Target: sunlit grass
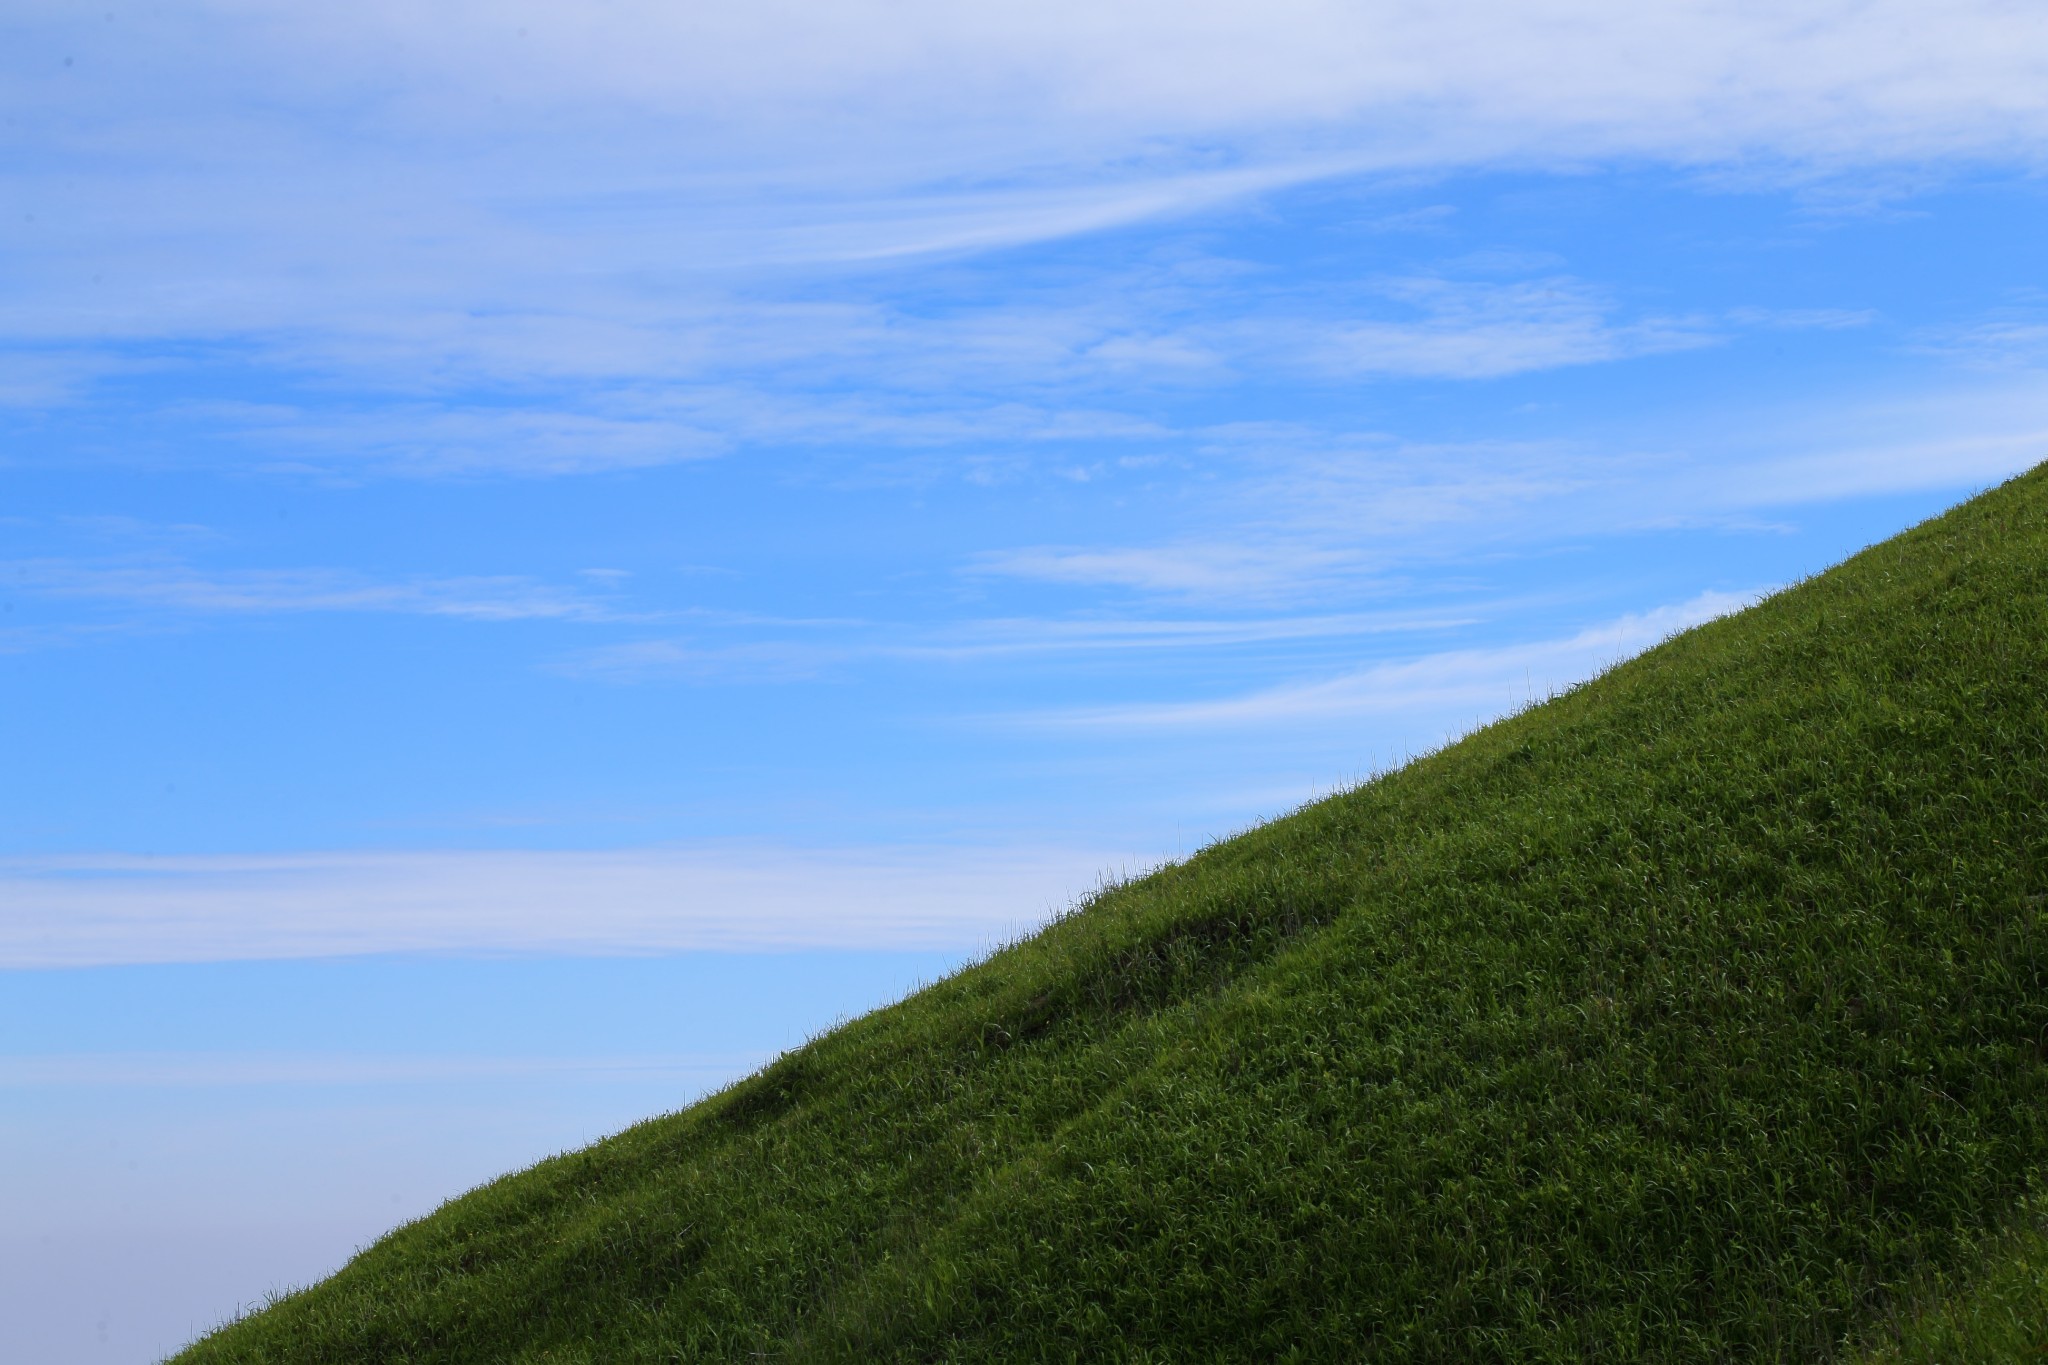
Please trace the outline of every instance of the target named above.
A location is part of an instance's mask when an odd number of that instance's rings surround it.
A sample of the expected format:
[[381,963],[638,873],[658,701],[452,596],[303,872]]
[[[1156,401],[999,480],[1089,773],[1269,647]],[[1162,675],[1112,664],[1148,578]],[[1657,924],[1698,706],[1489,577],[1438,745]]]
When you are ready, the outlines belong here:
[[1917,1293],[1902,1294],[1894,1313],[1870,1336],[1875,1345],[1862,1359],[1863,1365],[2002,1365],[2048,1361],[2048,1203],[2035,1199],[2006,1228],[1988,1238],[1984,1252],[1967,1262],[1960,1275],[1933,1276]]
[[181,1362],[606,1362],[704,1359],[1614,1361],[1816,1360],[1854,1351],[1927,1305],[2039,1300],[2041,1254],[2016,1241],[2048,1154],[2048,480],[2037,471],[1740,614],[1684,634],[1593,682],[1386,776],[1098,897],[1037,937],[800,1049],[717,1097],[483,1188],[378,1242],[337,1275],[191,1347]]

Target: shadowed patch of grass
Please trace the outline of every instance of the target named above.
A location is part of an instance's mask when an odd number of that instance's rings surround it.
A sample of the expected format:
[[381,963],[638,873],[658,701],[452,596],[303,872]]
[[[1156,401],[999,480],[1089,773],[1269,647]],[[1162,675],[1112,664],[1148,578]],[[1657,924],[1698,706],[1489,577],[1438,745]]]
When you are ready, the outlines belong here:
[[194,1345],[179,1362],[601,1362],[701,1360],[1085,1360],[1686,1361],[1827,1359],[1873,1337],[1928,1294],[2034,1294],[2002,1234],[2029,1207],[2048,1156],[2048,479],[2039,471],[1403,769],[1099,896],[1034,938],[814,1042],[702,1104],[479,1189],[376,1243],[338,1274]]

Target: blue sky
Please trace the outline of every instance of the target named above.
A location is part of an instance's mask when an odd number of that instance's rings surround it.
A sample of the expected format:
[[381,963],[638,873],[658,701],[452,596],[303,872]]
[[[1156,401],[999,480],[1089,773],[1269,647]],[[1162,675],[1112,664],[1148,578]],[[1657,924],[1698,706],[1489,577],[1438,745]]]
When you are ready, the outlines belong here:
[[18,1],[0,16],[0,1147],[0,1323],[39,1361],[142,1361],[482,1178],[668,1108],[1016,933],[1093,887],[1330,792],[1804,574],[2048,456],[2048,16],[2004,4],[1249,4],[361,4],[323,14],[250,0],[137,8]]

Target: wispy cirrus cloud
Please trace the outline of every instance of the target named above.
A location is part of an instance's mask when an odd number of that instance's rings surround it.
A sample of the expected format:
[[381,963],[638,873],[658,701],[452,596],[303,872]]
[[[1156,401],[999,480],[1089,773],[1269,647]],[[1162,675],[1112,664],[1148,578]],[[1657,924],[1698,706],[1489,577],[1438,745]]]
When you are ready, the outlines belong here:
[[401,403],[364,411],[311,410],[285,405],[219,404],[204,408],[187,407],[178,415],[226,430],[254,456],[254,463],[272,467],[445,477],[477,474],[543,476],[590,473],[686,462],[715,456],[730,448],[730,438],[660,413],[623,413],[599,401],[614,411],[579,411],[542,407],[468,406]]
[[1291,641],[1344,639],[1398,633],[1426,633],[1468,627],[1501,607],[1498,602],[1467,603],[1454,608],[1408,608],[1323,615],[1252,615],[1238,618],[1090,617],[1059,619],[995,619],[963,622],[926,641],[897,647],[907,656],[937,658],[983,658],[1036,653],[1220,648]]
[[[1488,284],[1415,270],[1382,275],[1379,309],[1303,320],[1250,309],[1227,290],[1204,318],[1146,284],[1105,308],[1100,277],[1049,309],[880,306],[848,286],[906,268],[1201,213],[1335,178],[1443,175],[1465,167],[1621,161],[1770,168],[1789,179],[1955,159],[2033,167],[2048,141],[2048,20],[1990,0],[1928,10],[1907,0],[1618,8],[1579,1],[1362,4],[1027,6],[694,6],[687,19],[649,0],[571,14],[546,6],[357,6],[329,14],[234,4],[93,17],[38,0],[14,15],[5,196],[25,209],[0,225],[9,304],[0,314],[0,401],[46,407],[87,395],[118,366],[248,367],[241,388],[286,375],[361,390],[317,416],[243,425],[289,457],[400,474],[569,474],[699,458],[769,432],[771,416],[859,383],[896,397],[871,404],[873,421],[965,432],[1005,405],[1073,413],[1114,383],[1299,364],[1333,375],[1483,379],[1710,345],[1729,319],[1643,314],[1556,270]],[[717,413],[659,410],[637,391],[700,385]],[[393,422],[347,410],[367,392],[392,405]],[[944,413],[900,398],[919,389],[952,393]]]
[[81,348],[57,350],[42,347],[0,348],[0,409],[41,410],[69,405],[86,397],[97,382],[132,368],[117,357]]
[[0,968],[304,958],[386,953],[603,955],[808,948],[981,948],[1029,930],[1091,889],[1105,872],[1139,865],[1130,855],[1070,848],[893,848],[823,849],[705,846],[582,852],[358,852],[150,858],[114,855],[0,859]]
[[810,680],[873,651],[855,644],[783,639],[713,642],[673,637],[625,642],[587,650],[560,658],[550,665],[551,671],[567,676],[621,683],[658,681],[731,684],[791,683]]
[[1839,331],[1870,326],[1880,319],[1876,309],[1812,308],[1773,308],[1746,306],[1728,310],[1726,320],[1739,326],[1786,331]]
[[1391,591],[1402,572],[1455,546],[1464,555],[1500,540],[1526,537],[1548,510],[1615,486],[1643,492],[1645,464],[1586,442],[1413,442],[1381,434],[1331,431],[1303,424],[1239,423],[1190,432],[1186,443],[1199,452],[1201,480],[1187,480],[1184,519],[1195,530],[1173,541],[1141,545],[1042,545],[979,552],[962,565],[964,575],[1130,592],[1159,598],[1264,604]]
[[1284,586],[1296,590],[1307,580],[1326,577],[1358,565],[1357,552],[1332,548],[1271,546],[1219,543],[1194,543],[1167,546],[1104,548],[1050,547],[984,552],[969,562],[967,572],[1081,586],[1105,586],[1176,595],[1221,593],[1233,597],[1255,596]]
[[1730,507],[1781,507],[1931,490],[1987,488],[2048,459],[2048,420],[2034,425],[2008,430],[1962,430],[1953,435],[1931,434],[1881,440],[1756,462],[1753,481],[1698,478],[1703,503]]
[[1988,486],[2048,459],[2048,389],[2037,370],[2015,365],[1994,378],[1949,375],[1900,392],[1833,392],[1736,411],[1707,406],[1658,409],[1647,424],[1552,440],[1429,443],[1287,423],[1244,423],[1189,432],[1185,444],[1207,461],[1182,490],[1182,536],[1156,543],[1036,545],[978,552],[961,567],[970,579],[1011,579],[1155,597],[1249,603],[1312,602],[1405,582],[1411,574],[1573,537],[1685,525],[1783,531],[1783,518],[1764,515],[1819,503],[1948,489],[1961,493]]
[[[552,661],[552,672],[618,683],[666,681],[742,684],[804,681],[874,661],[970,663],[1077,654],[1219,650],[1294,642],[1343,640],[1390,634],[1428,634],[1473,625],[1500,605],[1464,603],[1457,609],[1418,608],[1322,615],[1249,615],[1232,618],[1193,618],[1112,616],[970,619],[926,628],[876,622],[734,621],[735,629],[780,631],[780,638],[728,642],[699,637],[672,637],[632,641],[575,652]],[[800,629],[809,638],[791,638]]]
[[1916,339],[1915,350],[1984,371],[2038,371],[2048,367],[2048,306],[2044,306],[2037,291],[2030,291],[2036,296],[2028,303],[2003,306],[1972,322],[1929,330]]
[[1305,347],[1307,362],[1339,373],[1473,380],[1610,361],[1713,345],[1723,337],[1703,319],[1669,318],[1616,321],[1612,301],[1581,280],[1557,276],[1504,282],[1412,277],[1382,282],[1377,292],[1412,311],[1410,319],[1338,321]]
[[1702,415],[1689,440],[1664,458],[1641,506],[1666,514],[1752,511],[1944,489],[1960,493],[1981,490],[2048,459],[2048,371],[2015,367],[1993,378],[1974,375],[1903,392],[1855,395],[1853,399],[1768,409],[1747,415],[1738,427],[1724,415]]
[[89,1087],[187,1087],[440,1085],[491,1080],[558,1079],[723,1079],[750,1069],[766,1058],[757,1053],[705,1053],[674,1055],[532,1056],[369,1054],[304,1052],[155,1052],[0,1054],[0,1088]]
[[203,615],[234,615],[321,612],[375,612],[448,617],[482,621],[612,621],[632,618],[630,614],[588,589],[559,587],[518,575],[427,577],[390,581],[342,569],[273,569],[209,570],[171,561],[125,562],[35,559],[0,562],[0,585],[47,597],[96,600]]
[[2033,11],[1977,0],[1932,13],[1906,0],[1613,8],[1587,0],[1423,5],[1403,0],[1336,6],[1305,0],[1253,7],[1239,2],[995,5],[964,12],[938,3],[710,4],[683,15],[648,0],[571,13],[530,0],[523,4],[359,5],[331,13],[217,6],[102,25],[52,5],[27,7],[21,22],[50,48],[47,66],[24,71],[16,99],[29,109],[90,78],[131,81],[168,62],[194,72],[181,103],[203,107],[225,90],[263,95],[289,114],[356,96],[365,70],[389,73],[375,94],[387,119],[463,138],[506,123],[531,132],[629,115],[676,124],[722,118],[756,158],[713,161],[731,179],[759,173],[759,155],[802,128],[820,142],[812,156],[827,163],[867,144],[867,155],[935,163],[976,143],[1042,164],[1051,146],[1113,147],[1135,138],[1208,137],[1334,125],[1365,133],[1381,156],[1541,147],[1563,155],[1619,150],[1697,160],[1744,150],[1824,158],[1923,155],[1934,149],[2007,149],[2016,133],[2040,126],[2043,21]]
[[1670,635],[1751,604],[1762,595],[1706,592],[1682,603],[1626,616],[1555,639],[1488,648],[1452,650],[1225,698],[1055,710],[1013,717],[1015,723],[1048,727],[1136,731],[1202,727],[1282,726],[1342,717],[1410,712],[1442,716],[1454,726],[1466,725],[1579,682]]

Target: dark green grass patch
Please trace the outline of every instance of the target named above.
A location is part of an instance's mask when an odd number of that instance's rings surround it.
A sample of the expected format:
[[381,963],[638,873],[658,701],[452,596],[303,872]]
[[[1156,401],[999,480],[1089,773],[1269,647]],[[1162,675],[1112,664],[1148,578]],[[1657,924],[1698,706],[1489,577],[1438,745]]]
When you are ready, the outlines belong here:
[[1826,1359],[1865,1341],[1928,1284],[1962,1283],[2048,1167],[2048,480],[2038,472],[1403,769],[1103,895],[1030,941],[816,1041],[717,1097],[473,1192],[368,1249],[338,1275],[199,1342],[182,1362],[596,1362],[706,1360],[1084,1360],[1685,1361]]

